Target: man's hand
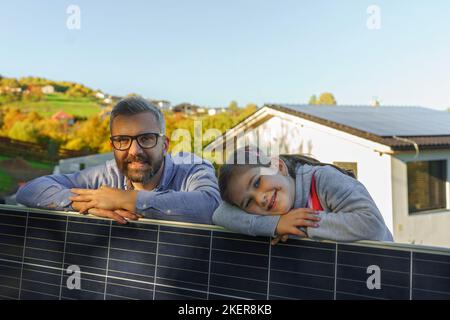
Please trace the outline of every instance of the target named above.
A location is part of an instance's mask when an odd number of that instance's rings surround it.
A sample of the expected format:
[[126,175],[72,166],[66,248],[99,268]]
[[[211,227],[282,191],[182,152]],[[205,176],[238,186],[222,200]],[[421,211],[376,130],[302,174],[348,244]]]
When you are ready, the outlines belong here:
[[302,237],[308,237],[305,233],[298,229],[298,227],[311,227],[315,228],[319,227],[319,223],[320,219],[317,212],[313,210],[306,208],[298,208],[292,210],[285,214],[280,217],[276,230],[278,237],[271,241],[276,243],[286,235],[290,234],[295,235]]
[[99,189],[71,189],[71,192],[78,195],[69,198],[71,201],[82,202],[78,209],[80,213],[87,213],[88,210],[93,208],[109,210],[111,211],[123,209],[132,212],[134,211],[138,192],[134,190],[124,190],[103,186]]
[[[144,216],[125,210],[111,210],[92,208],[85,212],[81,214],[91,214],[100,217],[109,218],[115,221],[120,224],[126,224],[128,219],[129,220],[135,221]],[[75,211],[79,211],[84,206],[84,202],[74,201],[72,203],[72,207]]]

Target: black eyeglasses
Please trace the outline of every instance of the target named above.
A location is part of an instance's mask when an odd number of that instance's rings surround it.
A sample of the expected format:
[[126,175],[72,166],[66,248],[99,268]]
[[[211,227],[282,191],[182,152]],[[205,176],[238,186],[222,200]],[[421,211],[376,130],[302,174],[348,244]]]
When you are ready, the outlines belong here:
[[134,136],[120,135],[110,137],[113,146],[116,150],[123,151],[128,150],[131,146],[133,140],[136,140],[139,146],[144,149],[148,149],[152,148],[156,146],[158,142],[158,138],[165,135],[161,133],[156,133],[150,132]]

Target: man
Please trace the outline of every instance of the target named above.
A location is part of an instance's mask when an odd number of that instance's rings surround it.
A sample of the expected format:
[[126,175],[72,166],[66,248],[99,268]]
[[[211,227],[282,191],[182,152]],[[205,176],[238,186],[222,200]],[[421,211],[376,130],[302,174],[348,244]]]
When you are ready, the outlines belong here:
[[18,191],[17,202],[27,206],[77,212],[110,218],[123,225],[128,220],[137,220],[141,217],[156,219],[171,220],[208,224],[212,223],[212,214],[219,204],[220,196],[214,170],[211,164],[188,153],[181,153],[173,157],[167,153],[169,141],[165,134],[165,123],[163,115],[159,109],[142,98],[131,97],[122,100],[112,109],[110,120],[110,142],[113,149],[115,160],[111,160],[101,165],[70,174],[44,176],[30,181]]

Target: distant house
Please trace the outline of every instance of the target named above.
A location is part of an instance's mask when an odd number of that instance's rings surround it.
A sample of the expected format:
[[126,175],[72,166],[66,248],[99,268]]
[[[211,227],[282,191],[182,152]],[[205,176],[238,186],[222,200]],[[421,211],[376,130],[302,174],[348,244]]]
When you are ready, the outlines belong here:
[[111,104],[113,103],[113,99],[111,97],[107,97],[103,99],[103,103],[106,104]]
[[114,159],[113,152],[108,152],[110,153],[97,154],[79,157],[72,158],[68,158],[59,160],[59,164],[56,166],[54,168],[53,174],[67,174],[76,172],[80,170],[102,164],[109,160]]
[[234,148],[249,144],[258,145],[273,153],[276,148],[281,153],[299,153],[308,154],[320,160],[353,170],[372,195],[396,241],[402,242],[443,246],[450,246],[450,178],[450,113],[418,107],[398,107],[280,105],[266,105],[208,145],[204,151],[215,151],[223,160]]
[[3,93],[7,93],[9,92],[14,93],[18,93],[22,92],[22,88],[20,87],[16,87],[2,86],[4,87],[0,87],[0,94]]
[[122,99],[122,97],[118,96],[105,95],[105,97],[102,102],[104,104],[108,105],[116,103]]
[[172,107],[170,102],[166,100],[151,100],[151,102],[159,107],[160,109],[165,110],[171,110],[172,108]]
[[96,91],[98,92],[95,92],[94,96],[98,99],[105,99],[105,94],[100,91]]
[[207,109],[208,111],[208,115],[212,116],[220,113],[226,112],[228,110],[225,108],[211,108]]
[[56,91],[55,90],[54,86],[50,85],[46,85],[41,88],[42,93],[45,94],[52,94]]
[[70,125],[72,125],[74,122],[74,116],[71,115],[61,110],[56,113],[52,115],[51,119],[62,122],[66,122]]
[[204,108],[202,108],[198,106],[187,103],[182,103],[173,107],[172,110],[175,113],[181,113],[187,115],[195,115],[204,111]]

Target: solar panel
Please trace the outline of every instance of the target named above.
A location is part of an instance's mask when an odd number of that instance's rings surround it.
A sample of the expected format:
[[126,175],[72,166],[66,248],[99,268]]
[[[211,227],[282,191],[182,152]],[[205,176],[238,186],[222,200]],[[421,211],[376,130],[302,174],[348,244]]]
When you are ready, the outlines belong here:
[[[111,221],[93,217],[8,206],[0,206],[0,299],[84,299],[261,299],[450,299],[450,250],[431,250],[416,246],[404,247],[384,244],[376,245],[363,243],[349,244],[303,240],[290,240],[285,244],[270,246],[270,239],[263,237],[252,237],[228,232],[218,227],[159,221],[147,221],[133,222],[123,226]],[[380,267],[381,289],[371,289],[367,286],[369,265]],[[76,265],[81,269],[81,287],[72,289],[67,283],[73,275],[66,271]]]
[[384,137],[399,136],[429,136],[450,135],[450,113],[448,112],[429,109],[421,107],[394,107],[384,106],[380,107],[360,106],[346,106],[342,105],[336,106],[288,105],[281,105],[281,106],[326,120],[331,121],[357,129]]

